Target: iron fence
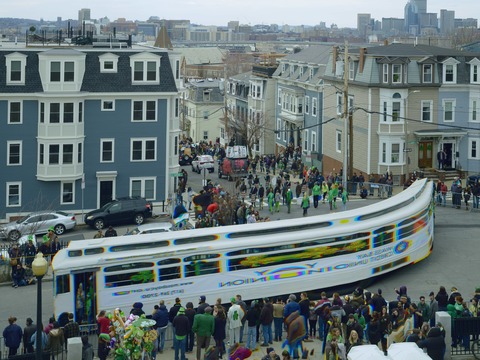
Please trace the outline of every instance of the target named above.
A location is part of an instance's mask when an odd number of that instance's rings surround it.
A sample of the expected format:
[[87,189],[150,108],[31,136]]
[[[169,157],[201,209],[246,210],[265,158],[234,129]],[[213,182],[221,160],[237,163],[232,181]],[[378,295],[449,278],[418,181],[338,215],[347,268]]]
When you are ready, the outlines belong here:
[[480,333],[480,317],[461,317],[452,319],[452,339],[451,356],[469,356],[473,355],[471,351],[475,351],[475,356],[480,358],[480,351],[478,347],[479,346],[472,348],[472,342],[478,340]]

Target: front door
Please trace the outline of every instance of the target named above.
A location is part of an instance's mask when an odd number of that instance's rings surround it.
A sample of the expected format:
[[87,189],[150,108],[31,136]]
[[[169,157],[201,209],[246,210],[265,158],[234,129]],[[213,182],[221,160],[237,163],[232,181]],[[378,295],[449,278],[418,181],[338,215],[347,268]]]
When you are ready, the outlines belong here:
[[113,200],[113,181],[111,180],[104,180],[100,181],[100,207]]
[[456,165],[455,160],[456,155],[456,151],[455,142],[451,141],[452,142],[445,142],[441,145],[445,154],[445,158],[444,162],[443,167],[444,170],[448,170],[455,169]]
[[433,141],[420,141],[419,143],[418,156],[418,167],[421,168],[431,168],[432,166]]

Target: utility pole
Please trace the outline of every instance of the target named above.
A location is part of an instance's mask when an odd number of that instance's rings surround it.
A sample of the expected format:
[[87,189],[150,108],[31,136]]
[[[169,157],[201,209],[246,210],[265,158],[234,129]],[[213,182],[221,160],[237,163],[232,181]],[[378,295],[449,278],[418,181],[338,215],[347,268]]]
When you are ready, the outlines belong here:
[[345,190],[347,189],[347,179],[348,171],[347,173],[348,163],[348,114],[348,70],[349,66],[348,57],[348,43],[349,42],[345,41],[344,62],[344,78],[343,101],[343,111],[344,129],[342,139],[344,143],[344,155],[343,164],[342,183]]

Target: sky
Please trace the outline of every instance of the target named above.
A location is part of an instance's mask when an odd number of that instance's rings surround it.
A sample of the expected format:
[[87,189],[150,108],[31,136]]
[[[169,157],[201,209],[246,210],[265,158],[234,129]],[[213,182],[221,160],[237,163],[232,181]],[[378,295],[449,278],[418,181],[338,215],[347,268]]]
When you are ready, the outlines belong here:
[[[55,21],[59,15],[63,19],[77,19],[79,8],[90,8],[92,19],[107,17],[112,21],[120,18],[145,21],[151,16],[168,19],[187,19],[196,24],[225,26],[229,20],[233,20],[252,25],[258,24],[299,25],[316,25],[323,21],[329,26],[334,23],[341,27],[356,27],[356,14],[361,13],[370,13],[372,17],[379,20],[383,17],[394,17],[403,18],[405,5],[408,0],[102,0],[88,0],[76,1],[54,0],[0,0],[3,4],[0,17],[27,18],[37,20]],[[480,18],[480,0],[427,0],[427,12],[440,13],[440,9],[455,10],[455,18]]]

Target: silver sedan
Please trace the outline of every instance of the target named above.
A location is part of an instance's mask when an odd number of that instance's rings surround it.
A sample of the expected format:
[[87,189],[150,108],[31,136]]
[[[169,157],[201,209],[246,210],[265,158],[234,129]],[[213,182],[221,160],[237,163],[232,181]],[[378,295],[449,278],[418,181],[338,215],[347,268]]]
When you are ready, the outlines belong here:
[[58,235],[62,235],[67,230],[73,229],[76,225],[75,215],[60,211],[54,211],[52,212],[38,212],[30,214],[21,218],[16,221],[12,222],[0,227],[0,237],[12,241],[16,241],[24,235],[43,234],[47,233],[50,228]]

